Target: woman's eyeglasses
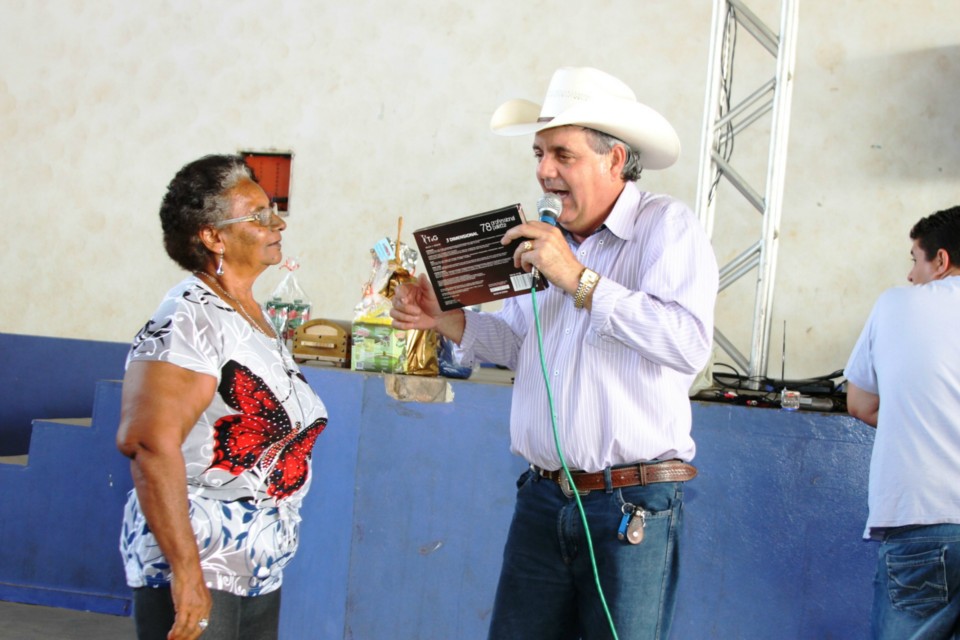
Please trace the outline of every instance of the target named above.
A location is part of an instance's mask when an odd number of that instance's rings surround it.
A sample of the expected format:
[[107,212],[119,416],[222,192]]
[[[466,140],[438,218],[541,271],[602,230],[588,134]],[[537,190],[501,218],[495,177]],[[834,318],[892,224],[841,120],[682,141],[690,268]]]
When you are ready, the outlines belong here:
[[272,203],[270,208],[263,208],[247,216],[236,218],[232,218],[221,221],[214,226],[218,229],[236,223],[250,221],[254,221],[262,226],[267,227],[272,226],[273,216],[283,217],[287,217],[288,211],[279,212],[276,203]]

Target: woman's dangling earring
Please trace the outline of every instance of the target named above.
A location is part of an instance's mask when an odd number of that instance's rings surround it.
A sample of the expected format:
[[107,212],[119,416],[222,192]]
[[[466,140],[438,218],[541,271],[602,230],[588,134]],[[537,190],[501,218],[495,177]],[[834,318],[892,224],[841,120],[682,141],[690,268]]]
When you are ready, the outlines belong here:
[[223,266],[224,254],[224,250],[221,249],[219,256],[219,260],[217,265],[216,272],[215,272],[217,276],[222,276],[224,272]]

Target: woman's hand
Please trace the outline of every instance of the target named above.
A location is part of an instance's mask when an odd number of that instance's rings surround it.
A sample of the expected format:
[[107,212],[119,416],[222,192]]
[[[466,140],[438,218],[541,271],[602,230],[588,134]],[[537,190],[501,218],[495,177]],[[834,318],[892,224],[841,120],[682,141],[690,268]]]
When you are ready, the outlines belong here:
[[207,625],[201,626],[200,621],[204,620],[208,621],[212,607],[211,595],[203,579],[202,573],[198,573],[189,577],[182,577],[175,574],[172,579],[171,592],[176,614],[173,626],[167,636],[168,640],[194,640],[202,634]]

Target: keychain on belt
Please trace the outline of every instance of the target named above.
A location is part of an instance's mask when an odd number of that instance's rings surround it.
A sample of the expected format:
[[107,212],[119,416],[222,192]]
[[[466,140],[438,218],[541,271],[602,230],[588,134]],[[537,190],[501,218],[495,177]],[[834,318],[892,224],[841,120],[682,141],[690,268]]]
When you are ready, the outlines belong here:
[[632,544],[638,544],[642,542],[644,532],[646,512],[642,508],[626,502],[621,509],[623,515],[619,526],[617,535],[619,540],[625,540]]

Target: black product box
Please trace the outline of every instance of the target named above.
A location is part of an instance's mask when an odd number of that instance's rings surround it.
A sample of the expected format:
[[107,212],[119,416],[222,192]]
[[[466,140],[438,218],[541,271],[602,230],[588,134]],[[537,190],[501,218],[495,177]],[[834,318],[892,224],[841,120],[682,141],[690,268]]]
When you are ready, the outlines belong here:
[[[519,239],[506,246],[500,241],[508,229],[525,222],[521,205],[515,204],[501,208],[416,230],[414,236],[441,307],[445,311],[511,297],[529,292],[533,286],[533,276],[514,266],[512,257],[523,239]],[[536,290],[543,290],[546,286],[546,278],[537,278]]]

